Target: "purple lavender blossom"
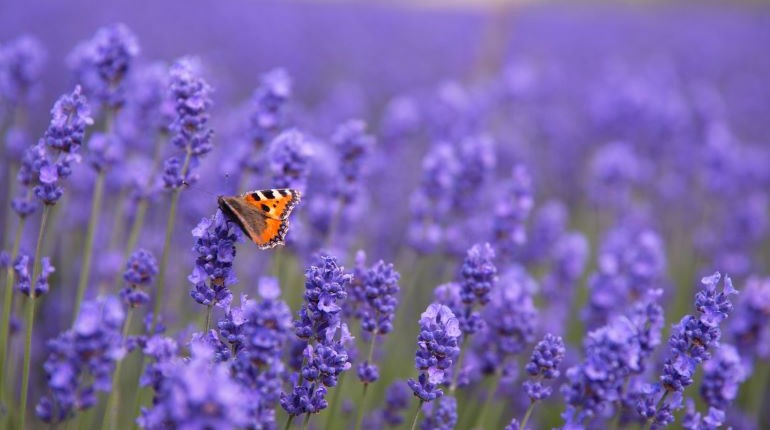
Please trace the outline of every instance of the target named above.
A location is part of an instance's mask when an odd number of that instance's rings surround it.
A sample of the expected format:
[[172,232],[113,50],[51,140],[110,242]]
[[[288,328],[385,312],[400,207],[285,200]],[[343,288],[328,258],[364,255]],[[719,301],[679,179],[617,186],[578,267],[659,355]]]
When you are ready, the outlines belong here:
[[634,325],[627,318],[622,317],[614,319],[607,325],[588,333],[584,342],[585,358],[581,363],[566,370],[567,383],[561,389],[568,405],[565,417],[569,423],[578,424],[599,414],[613,403],[621,400],[624,380],[631,374],[639,371],[642,351],[637,339]]
[[598,260],[598,271],[589,278],[590,299],[584,313],[584,317],[592,328],[604,324],[608,319],[622,311],[623,307],[617,304],[631,305],[637,301],[646,299],[648,294],[661,288],[664,282],[666,258],[662,238],[650,229],[636,232],[629,228],[621,227],[610,232],[604,241]]
[[306,342],[303,352],[303,361],[299,375],[294,377],[291,393],[280,393],[280,405],[292,416],[307,413],[316,413],[327,407],[325,397],[328,387],[336,386],[339,375],[351,367],[350,359],[347,352],[353,339],[347,327],[340,319],[342,309],[341,302],[345,300],[352,276],[344,272],[333,256],[321,256],[316,265],[311,266],[305,273],[305,286],[304,303],[300,311],[298,319],[294,321],[295,332],[298,338]]
[[732,338],[742,357],[749,359],[765,359],[770,356],[770,278],[762,278],[752,277],[747,280],[738,301],[735,316],[729,328]]
[[51,264],[49,257],[42,257],[40,261],[41,267],[39,277],[35,280],[34,291],[32,288],[32,282],[30,268],[30,257],[27,255],[19,255],[16,259],[13,265],[13,269],[15,274],[16,284],[16,289],[27,297],[38,297],[45,294],[49,291],[48,277],[56,270]]
[[421,124],[421,116],[420,107],[416,100],[407,96],[397,96],[389,101],[384,110],[380,123],[380,130],[384,140],[388,142],[392,142],[415,134],[419,131]]
[[433,145],[423,159],[422,164],[422,175],[419,188],[410,196],[410,203],[411,221],[408,234],[409,243],[415,250],[421,253],[430,253],[437,249],[444,239],[444,223],[451,207],[452,197],[456,177],[460,171],[460,162],[452,146],[446,143],[441,142]]
[[340,305],[347,297],[347,291],[352,280],[352,275],[345,273],[344,268],[338,265],[336,258],[329,256],[321,256],[315,265],[311,266],[305,273],[305,284],[304,303],[299,315],[299,319],[294,323],[297,336],[301,339],[323,341],[326,337],[326,331],[339,321],[339,314],[342,309]]
[[297,130],[293,129],[289,129],[281,133],[271,141],[268,151],[268,160],[272,177],[272,182],[275,187],[280,188],[290,188],[297,189],[301,191],[305,190],[310,167],[309,163],[312,155],[306,136]]
[[238,282],[232,266],[236,253],[235,243],[241,238],[241,230],[218,210],[214,216],[207,218],[203,218],[192,232],[196,240],[193,250],[196,254],[196,263],[188,279],[193,285],[190,294],[195,301],[206,306],[214,306],[227,307],[232,299],[232,293],[229,287]]
[[138,249],[129,257],[123,277],[129,285],[120,290],[120,296],[124,303],[131,308],[141,306],[149,302],[149,294],[141,288],[152,285],[155,276],[158,272],[158,267],[157,262],[153,254],[144,249]]
[[704,416],[696,410],[694,401],[690,398],[688,398],[686,404],[686,412],[682,419],[682,427],[687,430],[715,430],[721,427],[725,421],[725,415],[724,411],[710,406],[706,416]]
[[552,388],[544,385],[543,381],[553,380],[560,376],[559,366],[565,355],[565,350],[564,343],[561,337],[546,334],[543,340],[538,343],[535,348],[530,359],[525,368],[528,374],[534,378],[524,382],[524,388],[532,402],[542,400],[551,395]]
[[96,404],[96,391],[109,392],[112,388],[112,375],[117,361],[121,360],[126,352],[121,332],[125,317],[125,312],[119,300],[113,296],[107,296],[91,301],[87,301],[82,304],[80,312],[72,328],[47,342],[51,353],[44,365],[49,390],[47,395],[42,397],[36,408],[37,417],[46,422],[59,422],[70,418],[76,410],[88,409]]
[[213,149],[211,142],[213,131],[209,125],[210,110],[212,103],[210,96],[211,89],[207,82],[199,75],[197,62],[190,58],[182,58],[172,65],[170,72],[170,91],[175,105],[176,117],[171,126],[172,137],[171,142],[175,147],[183,152],[184,156],[173,156],[164,162],[164,173],[163,178],[166,188],[177,189],[186,184],[192,184],[197,180],[197,176],[193,173],[193,168],[198,164],[201,157]]
[[385,396],[385,406],[382,412],[385,423],[390,426],[396,426],[401,425],[404,421],[404,417],[402,414],[408,407],[411,393],[409,387],[405,381],[400,380],[392,383],[387,390]]
[[535,340],[535,332],[538,321],[538,311],[535,306],[532,295],[535,287],[534,282],[523,269],[515,268],[504,273],[491,295],[491,300],[482,313],[483,324],[487,329],[481,332],[474,349],[480,357],[483,372],[489,374],[505,368],[511,357],[521,353]]
[[37,38],[27,35],[22,35],[0,47],[0,103],[8,105],[9,110],[18,107],[28,107],[31,103],[39,98],[41,90],[41,78],[47,59],[47,54],[45,49]]
[[191,345],[192,357],[187,361],[176,359],[167,362],[155,394],[156,401],[151,408],[144,408],[138,422],[142,428],[155,429],[203,427],[223,429],[234,429],[249,426],[248,399],[240,386],[231,378],[229,368],[225,363],[212,363],[214,352],[207,344],[194,341]]
[[[60,182],[71,175],[71,165],[80,161],[80,157],[78,153],[83,141],[86,126],[93,123],[87,102],[78,85],[71,95],[63,95],[57,101],[51,111],[52,118],[48,128],[38,144],[28,149],[24,157],[18,177],[20,183],[25,186],[34,186],[34,195],[46,205],[53,205],[63,196],[63,189]],[[13,206],[18,209],[27,206],[19,201]]]
[[[657,426],[665,426],[672,422],[671,410],[681,408],[681,394],[687,386],[692,384],[697,365],[711,358],[711,349],[718,347],[721,335],[720,324],[734,308],[729,297],[737,293],[729,277],[725,278],[723,290],[718,292],[717,287],[722,276],[718,272],[701,280],[703,287],[696,295],[695,307],[699,315],[686,315],[680,322],[674,326],[668,342],[669,352],[664,364],[660,382],[650,389],[647,397],[639,402],[636,409],[643,417]],[[663,402],[672,394],[676,394],[674,402]],[[656,408],[659,403],[664,404]]]
[[[462,161],[459,172],[455,179],[454,190],[452,204],[454,209],[464,212],[472,210],[476,203],[475,199],[467,197],[480,192],[486,182],[491,176],[496,165],[497,159],[495,151],[495,143],[490,136],[481,135],[468,137],[462,140],[457,148],[458,158]],[[517,205],[522,203],[526,205],[528,185],[526,179],[526,172],[515,166],[513,173],[513,184],[512,193],[518,201]]]
[[703,363],[703,378],[700,389],[701,396],[708,406],[724,411],[730,406],[737,396],[739,386],[750,374],[734,346],[722,343],[711,358]]
[[366,134],[366,123],[360,120],[350,120],[339,125],[332,136],[330,140],[339,157],[337,181],[333,193],[341,202],[343,206],[351,204],[356,198],[361,184],[365,160],[375,142],[373,136]]
[[259,85],[252,96],[251,105],[251,113],[249,119],[251,125],[249,135],[257,150],[259,149],[277,135],[288,123],[288,103],[292,94],[292,81],[286,70],[278,68],[261,75]]
[[[178,346],[176,340],[158,334],[154,334],[145,341],[142,351],[144,355],[153,359],[146,367],[144,372],[140,378],[140,386],[151,386],[156,393],[158,393],[163,382],[167,370],[175,365],[174,360],[178,352]],[[149,326],[152,323],[149,317],[150,322],[145,324]]]
[[230,307],[225,318],[218,323],[219,334],[230,346],[234,355],[232,369],[235,380],[247,391],[252,391],[256,394],[248,396],[250,414],[256,422],[268,429],[275,421],[274,412],[282,386],[282,377],[286,370],[282,358],[284,348],[288,343],[292,328],[291,313],[287,304],[280,299],[280,290],[276,278],[260,278],[258,286],[261,300],[255,301],[242,296],[240,307]]
[[88,142],[88,162],[95,171],[99,172],[104,171],[113,166],[124,158],[124,153],[123,142],[117,136],[110,134],[97,133],[92,134]]
[[396,308],[398,301],[397,296],[400,290],[398,283],[401,274],[396,272],[392,263],[387,264],[381,260],[368,269],[365,280],[363,280],[363,293],[366,305],[360,310],[363,330],[378,335],[388,334],[392,331]]
[[260,175],[265,169],[265,147],[283,130],[289,126],[289,104],[292,93],[293,81],[285,69],[277,68],[264,73],[260,78],[259,84],[254,92],[244,115],[248,117],[238,121],[246,123],[244,129],[239,132],[239,138],[244,139],[244,143],[238,147],[243,153],[239,155],[239,162],[243,169]]
[[494,210],[492,237],[496,248],[503,258],[511,258],[519,255],[527,239],[525,223],[534,205],[532,178],[524,165],[516,165],[512,170],[512,175],[507,186],[506,197],[498,200]]
[[505,430],[519,430],[520,426],[520,422],[515,418],[513,418],[510,422],[504,429]]
[[624,208],[630,206],[632,189],[641,179],[643,173],[641,163],[631,146],[625,142],[612,142],[600,148],[592,160],[590,168],[589,193],[591,199],[601,206],[620,211]]
[[543,321],[545,330],[561,335],[565,334],[570,312],[578,282],[584,271],[589,257],[589,243],[584,235],[574,232],[565,234],[556,241],[551,252],[552,268],[542,281],[542,291],[548,305],[546,312],[550,317]]
[[476,303],[482,306],[489,302],[489,295],[496,280],[497,269],[494,263],[495,253],[491,246],[488,243],[475,245],[468,250],[465,259],[461,268],[461,273],[462,279],[460,283],[461,287],[460,295],[463,302],[467,305],[472,305]]
[[424,410],[430,408],[430,412],[426,412],[426,417],[422,422],[420,426],[420,430],[451,430],[455,428],[458,419],[457,408],[457,400],[452,396],[443,396],[435,403],[431,405],[427,405],[423,406]]
[[554,249],[559,240],[567,234],[567,230],[569,219],[569,213],[567,208],[561,201],[555,200],[551,200],[542,205],[535,211],[530,228],[530,232],[527,238],[525,253],[526,262],[529,264],[541,264],[548,261],[552,258],[555,251]]
[[68,63],[87,92],[102,104],[111,109],[119,109],[125,102],[126,96],[124,82],[132,67],[134,58],[139,54],[139,48],[138,41],[130,29],[125,24],[119,23],[100,28],[92,38],[78,45],[69,56]]
[[459,321],[447,306],[433,303],[422,314],[419,322],[420,330],[418,337],[418,347],[415,358],[415,366],[420,373],[418,380],[409,379],[408,383],[415,395],[425,402],[431,401],[442,396],[443,392],[437,386],[444,381],[446,374],[452,366],[459,354],[458,340],[462,333],[460,329]]

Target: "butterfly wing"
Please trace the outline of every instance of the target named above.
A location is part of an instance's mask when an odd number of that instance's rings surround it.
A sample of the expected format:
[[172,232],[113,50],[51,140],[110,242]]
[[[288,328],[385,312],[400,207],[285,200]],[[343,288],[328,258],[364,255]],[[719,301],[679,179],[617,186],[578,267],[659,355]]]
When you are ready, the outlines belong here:
[[219,197],[219,205],[224,214],[237,224],[246,235],[261,249],[268,249],[284,243],[285,236],[288,230],[288,220],[280,220],[267,217],[260,209],[244,199],[242,196]]
[[267,190],[257,190],[243,194],[242,197],[251,205],[259,209],[266,217],[279,220],[283,220],[287,219],[294,208],[300,201],[301,195],[299,191],[291,189],[269,189]]
[[289,225],[288,217],[295,206],[299,203],[301,194],[297,190],[287,189],[273,189],[269,190],[259,190],[247,193],[240,196],[220,197],[218,203],[223,212],[232,220],[237,223],[246,235],[262,249],[266,249],[283,244]]

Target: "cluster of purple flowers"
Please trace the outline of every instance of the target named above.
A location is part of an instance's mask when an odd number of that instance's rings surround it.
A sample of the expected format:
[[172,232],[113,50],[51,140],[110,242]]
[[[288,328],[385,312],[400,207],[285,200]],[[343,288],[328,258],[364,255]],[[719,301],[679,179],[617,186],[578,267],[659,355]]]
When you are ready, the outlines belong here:
[[36,408],[37,416],[45,422],[58,422],[70,418],[76,411],[87,409],[95,405],[97,401],[97,392],[109,392],[112,388],[112,375],[116,362],[122,359],[126,352],[121,332],[125,317],[125,311],[119,300],[111,296],[84,302],[73,327],[48,342],[49,356],[44,365],[49,390],[49,394],[42,397]]
[[423,402],[428,402],[443,396],[443,392],[439,387],[445,380],[447,374],[451,369],[460,352],[458,341],[462,334],[459,321],[448,307],[444,305],[433,303],[421,315],[419,323],[420,331],[417,340],[418,347],[415,358],[415,366],[420,373],[418,379],[409,379],[408,383],[415,395]]
[[[63,196],[62,180],[72,175],[72,164],[80,161],[79,151],[83,141],[86,127],[92,123],[89,106],[79,86],[71,94],[60,96],[51,111],[51,121],[42,139],[35,145],[27,149],[23,157],[17,178],[23,190],[32,189],[38,200],[47,205],[54,205]],[[28,193],[13,200],[13,208],[20,217],[30,216],[35,207]]]
[[293,375],[291,394],[281,393],[280,403],[290,416],[316,413],[328,407],[325,397],[328,388],[336,386],[339,375],[351,367],[349,356],[347,350],[353,339],[345,323],[341,321],[341,302],[346,299],[352,275],[345,273],[343,268],[338,265],[336,258],[329,256],[321,256],[315,265],[311,266],[305,273],[305,285],[304,302],[297,319],[294,323],[296,336],[305,344],[302,353],[303,360],[299,375]]
[[334,189],[334,195],[340,199],[343,207],[353,202],[359,192],[365,159],[374,144],[374,138],[366,133],[366,123],[360,120],[350,120],[340,125],[335,131],[331,138],[331,143],[337,151],[339,159],[338,174],[338,181]]
[[19,255],[13,265],[13,270],[15,274],[16,286],[17,290],[26,296],[30,297],[38,297],[48,292],[49,290],[48,278],[56,269],[51,265],[49,257],[41,257],[40,262],[41,266],[39,275],[33,284],[32,275],[30,271],[30,257],[27,255]]
[[126,25],[118,23],[100,28],[96,33],[93,38],[78,45],[69,56],[68,61],[78,80],[84,87],[87,93],[107,108],[115,110],[120,108],[125,103],[126,93],[124,83],[124,79],[128,74],[132,66],[133,60],[139,53],[139,46],[135,35]]
[[[212,363],[214,352],[209,345],[201,341],[193,341],[190,346],[191,356],[188,361],[177,358],[166,358],[161,368],[162,376],[156,388],[156,401],[152,407],[144,409],[138,420],[139,425],[148,430],[158,430],[170,428],[211,428],[232,429],[245,427],[251,424],[248,414],[248,396],[237,383],[230,378],[230,369],[225,363]],[[163,345],[147,344],[151,354],[154,352],[165,357],[174,349]]]
[[443,222],[451,207],[451,201],[455,178],[459,173],[460,163],[450,144],[444,143],[433,144],[422,161],[422,175],[419,187],[413,193],[410,200],[411,218],[408,237],[413,248],[419,252],[426,253],[434,251],[443,243],[445,234]]
[[631,228],[619,228],[610,232],[603,244],[601,253],[598,257],[598,270],[589,279],[590,301],[584,316],[588,323],[594,327],[604,324],[622,307],[618,307],[619,302],[628,306],[640,300],[645,300],[647,295],[663,287],[666,259],[662,239],[654,231],[644,230],[638,233]]
[[268,149],[268,163],[272,176],[272,183],[277,188],[289,188],[301,190],[305,190],[309,169],[309,163],[311,158],[312,152],[306,136],[301,132],[295,129],[290,129],[281,133],[272,140]]
[[[387,264],[382,259],[366,270],[357,267],[351,285],[351,292],[356,305],[355,317],[361,319],[361,326],[362,332],[371,344],[370,349],[372,353],[378,337],[390,333],[393,329],[393,323],[396,313],[400,288],[398,284],[400,277],[399,273],[395,271],[393,264]],[[357,371],[360,380],[366,384],[374,382],[379,378],[379,369],[370,357],[359,363]],[[362,261],[364,257],[361,252],[358,257]]]
[[229,345],[232,352],[231,371],[236,382],[248,393],[247,398],[249,414],[252,424],[256,423],[258,428],[270,428],[275,422],[275,407],[278,402],[286,369],[282,360],[284,348],[288,343],[292,328],[291,312],[287,304],[280,299],[280,290],[277,280],[273,278],[261,278],[258,287],[261,300],[257,301],[242,296],[240,307],[231,307],[224,318],[218,322],[218,334]]
[[673,411],[680,408],[684,389],[694,382],[694,375],[698,365],[711,358],[713,349],[719,346],[721,334],[720,324],[729,314],[733,308],[730,296],[737,293],[729,277],[725,277],[723,290],[718,292],[718,286],[721,276],[718,272],[702,279],[703,288],[696,294],[695,305],[698,315],[686,315],[678,324],[674,325],[672,333],[668,341],[669,354],[664,363],[660,383],[648,388],[648,396],[638,403],[637,410],[641,416],[659,426],[665,426],[674,421]]
[[511,197],[500,199],[496,205],[494,215],[492,230],[492,235],[495,247],[502,257],[508,258],[519,256],[526,241],[526,227],[525,223],[534,205],[532,178],[524,165],[517,165],[513,169],[507,193]]
[[[770,351],[770,278],[762,277],[770,231],[770,152],[763,118],[770,117],[770,103],[762,96],[770,69],[758,42],[768,40],[767,10],[701,9],[685,25],[660,11],[690,9],[658,5],[654,13],[624,12],[576,13],[569,8],[495,9],[489,29],[476,12],[391,9],[384,6],[227,3],[217,15],[172,3],[174,20],[147,27],[158,15],[154,2],[134,25],[112,24],[99,29],[67,56],[72,91],[64,93],[42,43],[30,35],[0,42],[0,203],[0,289],[0,428],[35,428],[68,420],[83,428],[100,419],[103,428],[200,429],[381,429],[403,426],[412,430],[561,428],[566,430],[681,427],[689,430],[761,428],[765,421]],[[303,192],[301,200],[282,249],[264,250],[240,241],[239,214],[261,238],[276,233],[274,213],[223,213],[210,196],[181,196],[184,188],[199,181],[206,194],[289,188]],[[141,55],[137,35],[154,34],[144,51],[178,59],[176,23],[216,26],[221,49],[167,64]],[[34,6],[0,14],[0,27],[40,29],[40,41],[67,40],[83,22],[66,18],[71,9],[91,21],[105,6],[62,8],[55,34],[25,21],[39,16]],[[718,274],[704,277],[699,291],[689,291],[693,279],[716,269],[730,273],[742,294]],[[218,25],[221,16],[260,22],[260,26]],[[189,46],[207,46],[208,38],[187,31]],[[398,34],[397,39],[371,37],[380,26]],[[303,39],[311,37],[319,49],[297,50]],[[693,294],[696,310],[683,317]],[[436,81],[447,74],[465,79]]]
[[158,272],[157,262],[153,254],[144,249],[138,249],[129,258],[122,278],[129,284],[120,291],[120,296],[126,306],[130,308],[138,307],[148,303],[150,298],[148,293],[142,289],[152,284],[155,276]]
[[552,392],[552,388],[543,384],[543,382],[558,378],[560,374],[559,367],[566,353],[564,343],[560,337],[548,334],[536,346],[529,361],[525,367],[526,371],[534,380],[529,380],[524,383],[524,388],[528,396],[532,402],[542,400],[550,396]]
[[199,163],[201,157],[211,151],[213,147],[211,142],[213,133],[209,123],[212,101],[210,97],[211,88],[208,84],[200,75],[199,66],[193,58],[183,58],[174,63],[170,71],[170,88],[171,96],[174,102],[176,117],[170,128],[172,134],[171,142],[177,149],[182,151],[182,156],[175,155],[165,160],[163,179],[166,188],[177,189],[186,184],[193,184],[198,178],[192,171]]
[[39,40],[29,35],[23,35],[13,40],[0,46],[0,101],[11,108],[28,108],[31,103],[39,98],[41,90],[41,78],[47,58],[46,50]]
[[190,294],[198,303],[210,307],[215,305],[226,308],[232,300],[232,293],[229,287],[238,282],[232,266],[236,253],[235,243],[240,239],[241,232],[238,227],[219,210],[212,216],[201,220],[192,233],[196,240],[193,250],[196,255],[195,265],[188,279],[193,285]]
[[288,121],[288,105],[292,92],[292,81],[286,70],[278,68],[261,75],[259,87],[254,91],[251,102],[252,106],[251,113],[249,117],[250,127],[250,136],[256,148],[259,149],[276,136],[279,131],[285,127]]

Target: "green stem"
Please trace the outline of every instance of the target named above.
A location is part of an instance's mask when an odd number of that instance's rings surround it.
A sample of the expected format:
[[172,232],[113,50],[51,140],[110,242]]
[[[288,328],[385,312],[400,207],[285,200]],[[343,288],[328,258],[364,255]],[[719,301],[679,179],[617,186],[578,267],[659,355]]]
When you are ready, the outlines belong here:
[[286,423],[284,427],[284,430],[288,430],[291,426],[291,424],[295,416],[296,415],[289,415],[287,419]]
[[149,204],[148,199],[143,198],[138,202],[135,216],[127,242],[124,251],[124,259],[128,258],[129,254],[136,246],[140,232],[143,226]]
[[206,334],[209,331],[210,327],[212,309],[213,305],[208,305],[207,308],[205,323],[205,330]]
[[[358,410],[357,415],[357,421],[355,429],[360,430],[363,421],[364,415],[368,383],[364,383],[362,397],[360,401]],[[373,358],[374,348],[378,334],[376,329],[372,334],[372,336],[368,350],[368,354],[366,364],[369,365],[372,363]],[[375,312],[375,321],[379,319],[379,312]]]
[[[135,248],[141,231],[143,226],[149,204],[146,198],[140,197],[138,203],[130,231],[123,254],[123,263],[125,264],[130,254]],[[163,133],[160,138],[156,139],[154,145],[152,167],[150,171],[151,173],[148,177],[145,185],[148,187],[152,185],[152,181],[156,174],[159,168],[162,151],[161,151],[163,140]],[[123,269],[117,273],[113,284],[116,286],[120,285]]]
[[22,387],[20,401],[21,405],[19,411],[20,416],[19,421],[19,429],[25,429],[27,399],[28,395],[31,358],[32,335],[34,322],[35,308],[36,301],[34,288],[40,273],[41,248],[48,216],[51,206],[45,205],[43,208],[33,263],[33,270],[31,280],[29,301],[27,302],[25,347],[24,357]]
[[464,359],[467,343],[470,336],[466,334],[463,338],[461,345],[460,354],[458,358],[456,366],[456,370],[454,373],[452,382],[450,386],[450,391],[452,394],[456,391],[460,372],[462,371],[462,366]]
[[310,413],[307,413],[304,420],[302,427],[302,430],[307,430],[310,421],[311,415]]
[[348,372],[342,372],[339,377],[332,398],[332,400],[327,409],[327,415],[326,422],[324,428],[326,430],[332,430],[332,423],[334,420],[335,413],[337,409],[337,405],[339,401],[340,395],[342,391],[342,387],[345,380],[345,376]]
[[532,401],[530,404],[526,411],[526,412],[519,426],[519,430],[524,430],[529,419],[534,409],[536,402]]
[[498,389],[501,378],[502,368],[502,364],[494,374],[494,379],[490,388],[488,392],[486,400],[483,404],[480,413],[478,414],[474,424],[471,428],[474,429],[480,428],[480,425],[483,424],[490,406],[494,401],[494,396]]
[[768,377],[770,374],[770,364],[757,360],[754,364],[756,367],[748,387],[749,391],[748,412],[757,417],[757,423],[761,423],[762,415],[762,406],[764,403],[766,390],[768,386]]
[[[165,237],[163,250],[157,278],[158,282],[155,299],[150,334],[155,333],[156,326],[161,312],[164,293],[165,281],[165,277],[171,245],[171,237],[173,232],[178,204],[180,196],[181,188],[175,188],[172,192],[171,203],[166,225]],[[187,151],[181,172],[182,178],[186,177],[191,155],[190,151]]]
[[86,239],[83,260],[77,289],[75,306],[73,316],[73,321],[77,318],[81,304],[82,303],[89,280],[94,238],[99,219],[102,203],[104,190],[105,176],[105,171],[99,171],[95,184],[89,221],[87,229]]
[[411,430],[415,430],[418,421],[422,406],[423,406],[424,402],[423,400],[420,400],[416,411],[410,428]]
[[[0,328],[0,405],[5,406],[4,397],[5,368],[7,355],[7,347],[10,325],[10,319],[12,308],[14,284],[14,275],[13,267],[8,267],[6,273],[6,279],[3,306],[2,321]],[[19,250],[22,234],[26,219],[20,218],[15,235],[11,257],[11,262],[15,261]]]
[[[102,430],[117,428],[117,423],[120,393],[120,378],[122,366],[125,357],[117,362],[115,370],[113,374],[111,391],[109,393],[102,424]],[[125,341],[129,332],[133,314],[132,309],[128,308],[127,314],[122,333],[122,339]]]
[[143,226],[148,206],[148,202],[146,199],[142,199],[138,202],[135,216],[131,226],[130,232],[123,251],[123,264],[122,269],[116,273],[113,283],[113,286],[119,286],[124,273],[127,261],[131,253],[135,248],[140,233]]

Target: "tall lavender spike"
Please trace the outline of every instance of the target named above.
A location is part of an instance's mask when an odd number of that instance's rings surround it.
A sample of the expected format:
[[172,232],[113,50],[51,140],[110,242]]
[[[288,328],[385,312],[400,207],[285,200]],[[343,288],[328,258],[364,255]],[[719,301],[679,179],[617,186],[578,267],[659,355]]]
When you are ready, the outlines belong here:
[[444,382],[445,376],[454,363],[459,353],[458,339],[462,334],[459,321],[447,306],[433,303],[422,314],[419,322],[420,330],[418,337],[418,348],[415,359],[415,366],[420,373],[418,379],[409,379],[408,383],[414,394],[423,402],[428,402],[443,396],[443,391],[437,387]]
[[28,35],[22,35],[0,47],[0,104],[7,104],[11,109],[22,108],[27,108],[31,103],[39,98],[41,91],[41,78],[47,59],[47,53],[41,42],[35,37]]
[[233,297],[229,287],[238,282],[232,266],[236,253],[235,243],[241,238],[241,230],[218,210],[213,217],[202,219],[192,233],[196,240],[193,249],[196,253],[195,267],[187,279],[194,285],[189,294],[195,301],[209,307],[213,306],[228,307]]
[[73,327],[47,343],[51,353],[44,365],[49,390],[49,394],[42,397],[36,408],[37,416],[43,421],[56,423],[71,418],[76,410],[88,409],[96,404],[96,391],[109,392],[112,388],[112,376],[116,363],[126,353],[121,331],[125,317],[125,312],[119,300],[112,295],[92,301],[84,302]]
[[249,417],[249,402],[256,401],[253,397],[255,393],[247,393],[232,379],[229,367],[224,363],[213,363],[214,351],[205,342],[193,341],[190,346],[192,357],[188,360],[171,358],[162,363],[160,376],[156,386],[155,401],[151,407],[143,409],[137,421],[141,427],[150,430],[159,430],[171,427],[176,428],[185,428],[206,423],[213,428],[226,428],[247,427],[252,423]]
[[674,326],[668,342],[669,347],[668,356],[665,361],[659,383],[648,387],[647,396],[638,401],[637,410],[641,416],[654,425],[664,427],[672,423],[674,419],[673,412],[681,407],[682,394],[685,388],[693,383],[693,377],[698,365],[711,357],[713,348],[718,347],[721,334],[720,323],[726,319],[733,309],[729,296],[737,294],[729,277],[725,277],[723,289],[719,292],[718,285],[722,276],[717,272],[702,279],[702,289],[696,294],[695,305],[698,315],[686,315],[679,323]]
[[208,83],[200,76],[200,66],[196,59],[190,58],[182,58],[173,64],[170,70],[170,93],[175,105],[176,117],[170,128],[172,134],[171,142],[178,150],[182,151],[182,155],[175,155],[165,160],[163,180],[166,188],[173,189],[178,189],[185,184],[189,185],[195,182],[197,178],[193,171],[202,157],[213,149],[212,141],[213,131],[209,126],[210,112],[212,101],[210,95],[212,90]]
[[117,23],[100,28],[90,40],[83,42],[76,47],[68,58],[68,63],[73,70],[78,80],[84,87],[87,93],[100,103],[111,109],[118,109],[125,103],[126,95],[124,82],[132,67],[134,58],[139,54],[139,46],[135,35],[125,24]]
[[289,421],[298,415],[318,413],[328,406],[325,396],[329,388],[336,386],[339,375],[351,367],[350,359],[347,350],[353,339],[346,325],[340,319],[342,309],[341,302],[345,300],[352,276],[346,273],[333,256],[321,256],[317,262],[306,271],[304,303],[294,324],[297,337],[306,342],[303,352],[303,362],[299,374],[292,375],[292,389],[290,393],[280,393],[280,404],[289,415]]

